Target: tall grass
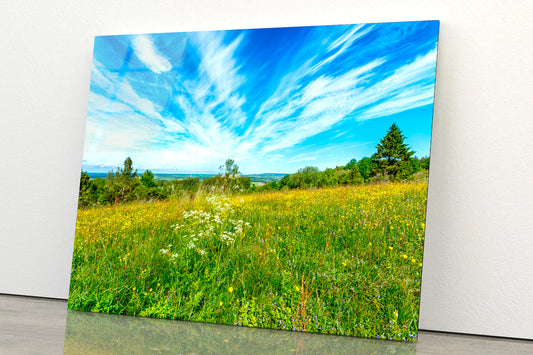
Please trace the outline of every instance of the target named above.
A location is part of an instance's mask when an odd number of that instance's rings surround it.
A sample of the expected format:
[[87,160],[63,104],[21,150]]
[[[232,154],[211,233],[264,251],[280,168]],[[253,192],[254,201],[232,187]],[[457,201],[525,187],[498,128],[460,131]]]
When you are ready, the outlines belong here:
[[69,309],[176,319],[403,340],[416,340],[427,183],[416,182],[311,190],[295,190],[238,196],[229,198],[218,195],[199,195],[192,199],[183,198],[151,203],[138,203],[78,210],[69,302]]

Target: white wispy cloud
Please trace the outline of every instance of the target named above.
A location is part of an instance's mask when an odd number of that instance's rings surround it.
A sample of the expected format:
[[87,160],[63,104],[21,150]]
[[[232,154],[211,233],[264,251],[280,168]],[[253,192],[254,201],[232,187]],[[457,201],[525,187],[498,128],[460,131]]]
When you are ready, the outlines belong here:
[[427,105],[433,103],[435,72],[437,50],[436,47],[423,55],[419,56],[413,61],[398,68],[393,74],[365,90],[362,105],[366,106],[376,104],[363,111],[358,117],[359,120],[363,120],[381,117]]
[[[369,87],[367,83],[372,76],[375,69],[386,62],[386,58],[379,58],[337,76],[321,76],[299,89],[314,69],[288,74],[286,81],[291,83],[293,89],[275,93],[264,105],[271,110],[261,113],[262,121],[257,131],[250,131],[250,140],[260,146],[268,136],[268,142],[260,152],[266,154],[291,147],[333,127],[338,123],[347,119],[363,120],[385,116],[426,105],[432,104],[436,53],[436,48],[410,62],[400,67],[389,76]],[[360,111],[358,115],[352,117],[350,113]]]
[[150,146],[149,142],[156,142],[155,138],[167,136],[174,140],[175,134],[185,132],[184,128],[178,121],[163,117],[160,112],[161,108],[152,101],[139,95],[133,88],[127,79],[105,69],[103,65],[95,60],[93,66],[91,81],[91,85],[107,92],[106,96],[91,91],[89,98],[89,110],[86,128],[85,151],[112,151],[114,146],[120,151],[128,150],[132,151],[145,150]]
[[336,58],[345,52],[353,43],[362,38],[366,35],[371,32],[374,26],[362,25],[354,25],[352,30],[344,34],[343,34],[330,44],[327,50],[329,56],[322,60],[318,63],[313,66],[310,70],[311,73],[315,73],[325,65],[331,62]]
[[[278,81],[273,92],[263,98],[256,113],[246,112],[247,97],[243,87],[247,80],[254,80],[255,73],[248,68],[240,58],[242,47],[246,42],[244,33],[228,41],[225,32],[200,32],[188,34],[190,49],[194,55],[196,67],[189,67],[187,73],[173,71],[170,62],[156,46],[151,36],[134,36],[131,44],[136,56],[151,72],[144,73],[136,79],[135,74],[119,75],[95,60],[93,68],[86,139],[85,159],[89,162],[113,165],[124,160],[125,153],[131,156],[138,168],[175,168],[192,171],[212,171],[228,157],[236,159],[244,170],[261,171],[284,160],[287,165],[315,161],[321,149],[290,157],[287,152],[319,134],[332,130],[347,121],[361,121],[393,114],[432,103],[436,48],[394,69],[390,68],[389,57],[365,57],[367,61],[351,61],[348,55],[358,43],[375,29],[371,26],[354,26],[348,31],[339,31],[332,37],[331,33],[298,47],[300,52],[288,54],[305,60],[291,62],[292,66],[285,69],[286,74],[268,79]],[[168,93],[168,100],[152,92],[153,85]],[[342,137],[346,131],[330,134],[336,139]],[[171,104],[173,111],[165,111],[167,102]],[[142,83],[147,78],[154,79],[148,83]]]
[[[238,36],[230,43],[226,45],[224,42],[224,37],[223,33],[217,32],[199,32],[194,34],[192,42],[196,47],[201,58],[199,65],[199,69],[200,79],[198,83],[203,90],[213,94],[214,100],[205,105],[205,110],[210,111],[219,105],[223,103],[225,112],[229,113],[224,118],[231,116],[231,120],[224,120],[225,125],[235,126],[243,124],[246,118],[241,109],[242,106],[246,100],[245,97],[239,94],[239,88],[245,81],[245,77],[239,73],[240,66],[238,64],[236,57],[236,52],[243,39],[243,35]],[[205,96],[201,96],[200,99],[205,101]]]
[[[268,112],[262,112],[261,123],[257,130],[251,131],[248,138],[258,146],[268,137],[268,145],[264,145],[261,150],[262,155],[293,146],[302,142],[306,139],[328,130],[341,121],[347,118],[348,114],[353,111],[357,102],[357,95],[361,91],[360,82],[366,80],[372,70],[384,63],[384,59],[377,59],[353,69],[342,75],[336,76],[321,76],[305,85],[310,71],[305,71],[295,74],[291,73],[286,80],[293,84],[292,90],[284,91],[279,94],[275,93],[267,102]],[[276,102],[276,106],[272,106],[269,102]]]
[[161,55],[154,45],[149,35],[137,35],[132,38],[131,42],[134,52],[138,59],[142,62],[153,72],[157,74],[160,74],[164,72],[167,72],[172,69],[172,66],[168,59]]

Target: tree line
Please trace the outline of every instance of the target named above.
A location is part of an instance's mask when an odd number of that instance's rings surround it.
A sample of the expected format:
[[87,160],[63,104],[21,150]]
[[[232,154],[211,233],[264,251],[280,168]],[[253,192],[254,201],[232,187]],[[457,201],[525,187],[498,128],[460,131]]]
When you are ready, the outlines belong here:
[[351,159],[346,165],[333,168],[328,168],[322,171],[315,167],[305,167],[292,174],[287,174],[279,181],[272,181],[263,186],[257,188],[256,190],[273,190],[286,188],[293,189],[332,187],[340,185],[357,185],[365,183],[373,183],[389,181],[398,181],[407,180],[422,170],[429,170],[429,157],[417,158],[404,141],[405,137],[397,125],[393,123],[387,133],[376,146],[377,152],[370,157],[364,157],[359,160]]
[[105,179],[99,177],[92,180],[86,172],[81,173],[79,193],[79,207],[111,204],[141,200],[161,200],[173,195],[195,194],[199,191],[232,193],[255,192],[290,189],[302,189],[332,187],[342,185],[355,185],[391,181],[400,181],[409,179],[420,170],[429,170],[429,157],[417,158],[404,141],[405,138],[396,124],[392,124],[387,133],[376,146],[377,152],[370,157],[365,157],[359,160],[352,159],[346,165],[333,168],[328,168],[323,171],[311,166],[305,167],[292,174],[288,174],[278,181],[274,180],[260,186],[252,184],[250,177],[241,176],[238,165],[233,159],[227,159],[224,165],[220,166],[218,175],[202,180],[196,177],[169,181],[156,180],[153,173],[149,170],[144,171],[139,177],[138,171],[133,169],[133,163],[130,157],[126,158],[122,167],[118,167],[116,171],[110,171]]

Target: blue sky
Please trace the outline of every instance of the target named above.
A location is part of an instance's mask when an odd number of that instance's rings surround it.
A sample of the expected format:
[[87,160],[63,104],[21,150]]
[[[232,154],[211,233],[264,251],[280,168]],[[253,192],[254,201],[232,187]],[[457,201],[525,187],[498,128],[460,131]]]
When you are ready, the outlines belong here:
[[417,157],[429,156],[437,48],[438,21],[416,22],[177,33],[96,37],[95,41],[84,152],[83,169],[90,172],[105,172],[120,166],[129,155],[137,169],[173,173],[216,173],[227,158],[235,159],[243,174],[262,173],[292,173],[305,166],[315,166],[321,169],[343,165],[351,159],[372,155],[393,121],[399,126]]

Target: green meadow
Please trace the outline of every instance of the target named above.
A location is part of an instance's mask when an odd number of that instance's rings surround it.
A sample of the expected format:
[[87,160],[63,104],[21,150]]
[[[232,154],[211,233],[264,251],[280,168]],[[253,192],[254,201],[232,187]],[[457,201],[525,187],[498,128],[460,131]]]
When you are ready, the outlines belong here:
[[76,310],[237,325],[413,341],[417,333],[427,186],[427,181],[419,181],[300,190],[296,189],[227,196],[203,193],[148,202],[138,201],[78,210],[69,301],[69,308]]

